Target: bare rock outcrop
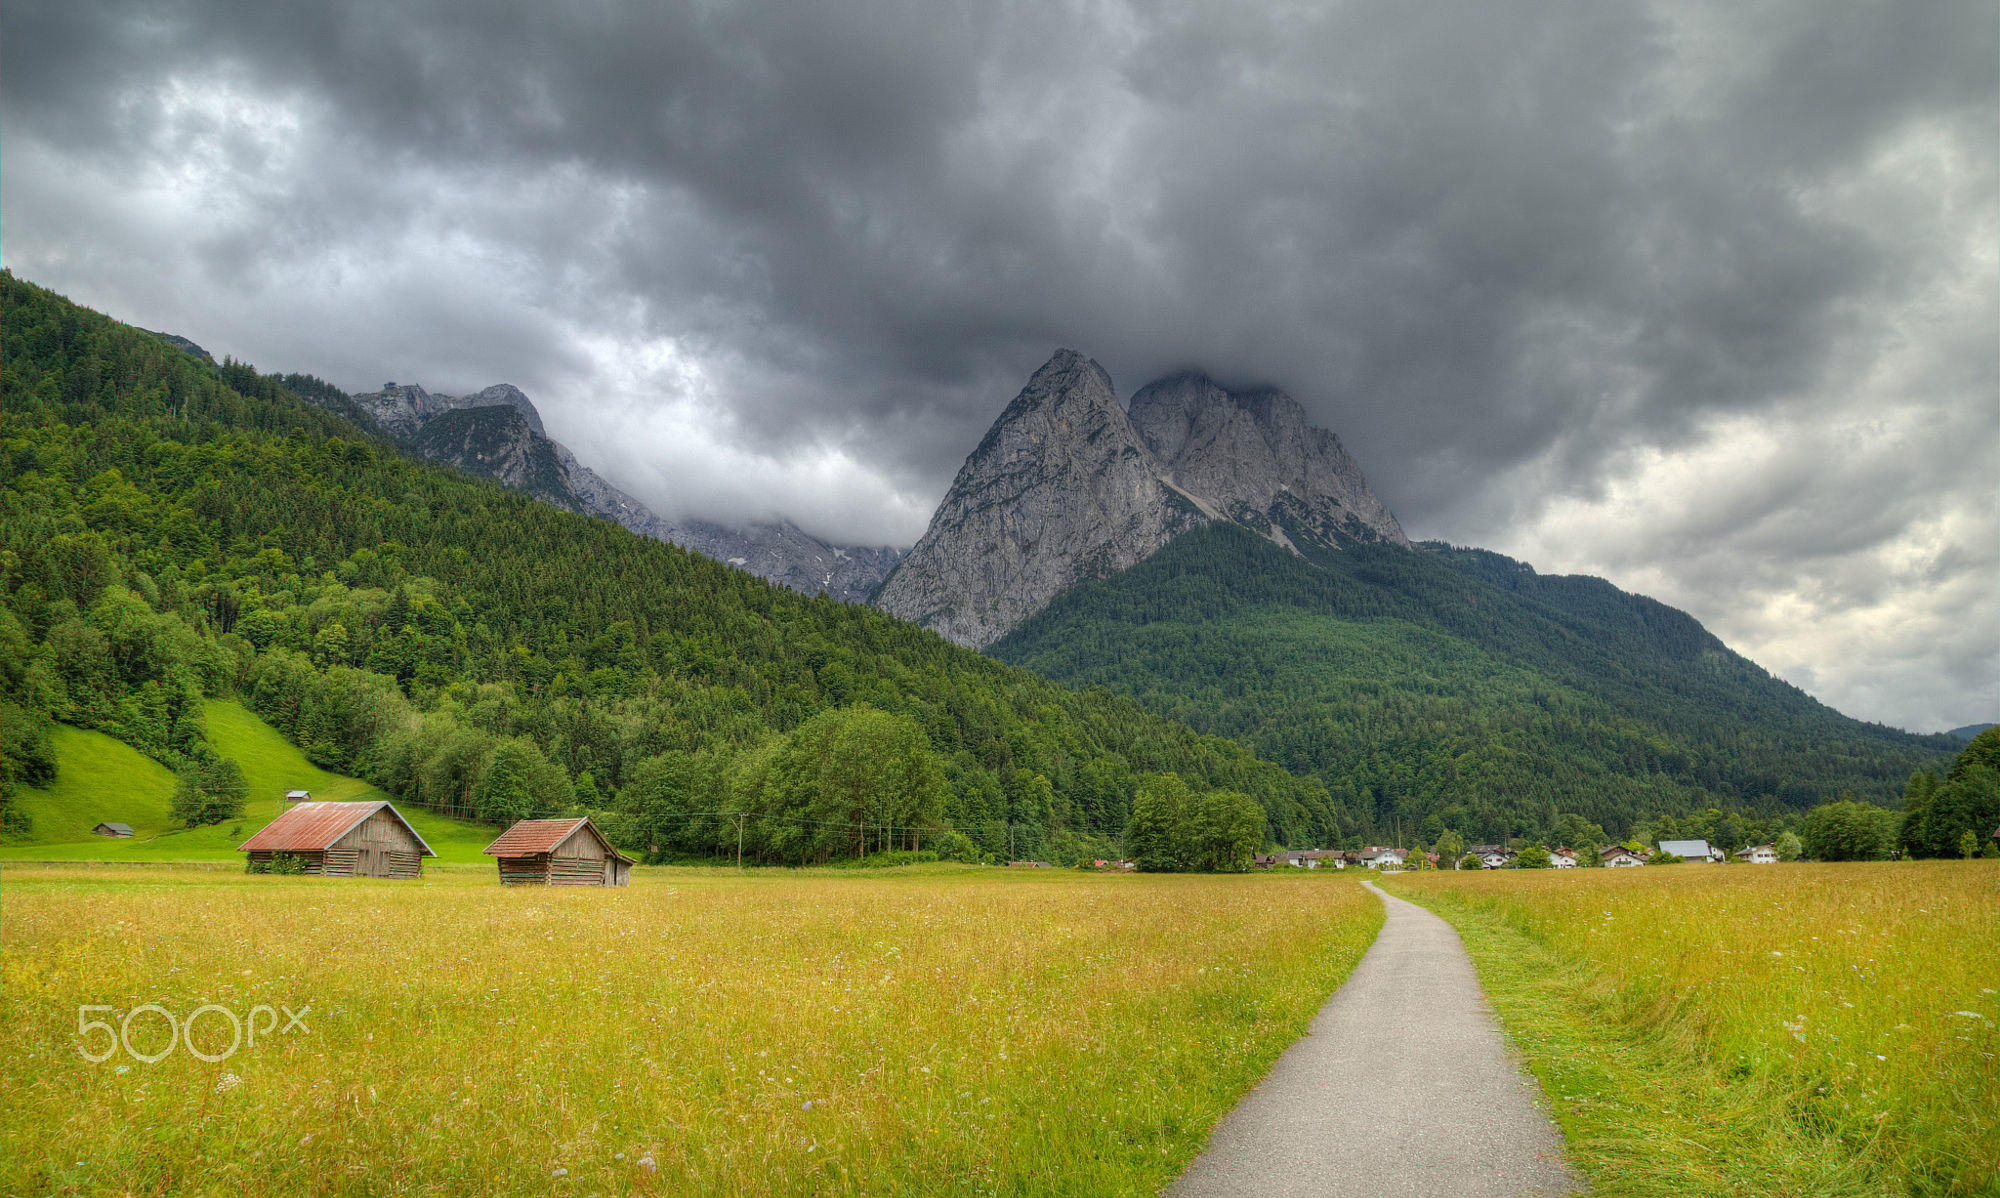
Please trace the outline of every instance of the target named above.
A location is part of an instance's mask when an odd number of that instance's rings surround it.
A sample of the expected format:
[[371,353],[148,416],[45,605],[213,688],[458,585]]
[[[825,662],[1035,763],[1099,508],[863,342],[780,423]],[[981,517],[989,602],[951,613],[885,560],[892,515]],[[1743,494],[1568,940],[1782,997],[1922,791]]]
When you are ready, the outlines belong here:
[[1195,505],[1173,491],[1156,459],[1126,417],[1103,367],[1072,350],[1059,350],[1012,401],[964,464],[926,532],[885,584],[876,602],[890,612],[926,625],[960,644],[984,647],[1076,582],[1107,576],[1136,563],[1205,518]]

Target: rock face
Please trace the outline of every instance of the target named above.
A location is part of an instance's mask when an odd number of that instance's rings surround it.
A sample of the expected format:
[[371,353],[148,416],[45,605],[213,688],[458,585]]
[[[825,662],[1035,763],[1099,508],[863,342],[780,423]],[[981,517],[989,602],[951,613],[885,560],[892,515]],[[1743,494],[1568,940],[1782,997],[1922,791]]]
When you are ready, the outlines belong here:
[[419,455],[485,477],[571,511],[609,519],[636,533],[676,544],[810,595],[825,590],[830,597],[851,602],[866,600],[901,559],[901,551],[891,548],[839,548],[806,533],[789,522],[758,523],[739,530],[704,521],[672,522],[661,517],[581,463],[567,447],[547,437],[539,412],[520,389],[502,383],[464,397],[429,393],[419,386],[390,384],[380,391],[348,397],[381,428]]
[[579,492],[573,472],[582,470],[562,445],[537,434],[525,415],[512,405],[498,404],[442,411],[422,424],[410,441],[411,448],[425,458],[450,464],[574,511],[591,511]]
[[885,610],[920,623],[963,645],[985,646],[1048,603],[1058,592],[1080,581],[1101,578],[1135,564],[1205,517],[1196,504],[1175,492],[1160,464],[1125,415],[1101,366],[1071,350],[1061,350],[1033,376],[966,461],[924,535],[883,587],[877,601]]
[[1360,470],[1332,432],[1311,426],[1302,407],[1284,392],[1269,388],[1232,392],[1199,373],[1182,373],[1148,384],[1132,397],[1129,419],[1179,488],[1208,500],[1224,517],[1293,541],[1302,536],[1334,546],[1345,540],[1387,540],[1407,547],[1409,543],[1397,520],[1370,491]]
[[830,597],[854,603],[867,599],[903,558],[903,550],[889,547],[837,547],[813,537],[789,522],[755,523],[739,531],[701,520],[667,525],[662,533],[651,534],[808,595],[824,590]]
[[1361,472],[1332,433],[1311,426],[1298,403],[1271,388],[1232,393],[1201,374],[1185,373],[1158,380],[1135,394],[1129,414],[1120,407],[1104,369],[1073,351],[1061,350],[1032,377],[965,462],[926,533],[882,587],[877,604],[968,646],[987,646],[1074,584],[1103,578],[1134,565],[1189,528],[1217,520],[1238,522],[1297,553],[1301,544],[1328,550],[1363,540],[1409,544],[1393,515],[1371,493]]

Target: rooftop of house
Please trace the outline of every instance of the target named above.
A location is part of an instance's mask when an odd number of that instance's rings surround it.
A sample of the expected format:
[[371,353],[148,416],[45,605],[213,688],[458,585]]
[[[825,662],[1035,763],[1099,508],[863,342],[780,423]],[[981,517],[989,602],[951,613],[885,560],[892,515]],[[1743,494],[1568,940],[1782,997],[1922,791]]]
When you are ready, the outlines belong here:
[[386,808],[417,840],[423,856],[437,855],[388,800],[351,802],[317,801],[299,803],[283,813],[239,847],[239,851],[305,852],[325,850],[371,816]]
[[484,849],[482,853],[506,858],[532,856],[552,852],[586,826],[611,855],[629,862],[633,860],[617,850],[586,816],[572,819],[520,820]]
[[1709,856],[1711,846],[1704,840],[1694,840],[1661,840],[1658,844],[1658,850],[1684,859]]

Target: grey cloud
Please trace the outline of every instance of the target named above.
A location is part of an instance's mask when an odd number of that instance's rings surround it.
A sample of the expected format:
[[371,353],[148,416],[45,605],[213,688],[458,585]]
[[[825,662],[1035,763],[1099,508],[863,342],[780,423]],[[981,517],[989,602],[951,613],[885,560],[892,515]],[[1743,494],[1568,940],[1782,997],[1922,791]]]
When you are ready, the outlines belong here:
[[[814,4],[276,3],[241,0],[27,0],[9,7],[0,113],[5,255],[15,270],[131,318],[174,327],[268,367],[310,369],[357,388],[404,375],[445,391],[510,379],[542,402],[558,435],[644,476],[643,446],[698,422],[741,467],[624,480],[661,507],[724,518],[743,502],[742,469],[803,523],[908,540],[988,421],[1056,344],[1078,346],[1108,365],[1123,391],[1181,364],[1284,386],[1344,438],[1407,525],[1437,536],[1539,546],[1573,504],[1603,504],[1646,453],[1697,453],[1730,418],[1786,423],[1804,402],[1839,420],[1873,409],[1899,430],[1980,412],[1963,444],[1923,439],[1925,482],[1830,462],[1817,482],[1785,459],[1706,518],[1634,535],[1634,556],[1836,571],[1992,489],[1996,214],[2000,15],[1989,5],[1481,2],[1325,5],[865,3]],[[799,490],[790,463],[850,461],[856,477]],[[1722,623],[1731,601],[1718,589],[1681,598]]]

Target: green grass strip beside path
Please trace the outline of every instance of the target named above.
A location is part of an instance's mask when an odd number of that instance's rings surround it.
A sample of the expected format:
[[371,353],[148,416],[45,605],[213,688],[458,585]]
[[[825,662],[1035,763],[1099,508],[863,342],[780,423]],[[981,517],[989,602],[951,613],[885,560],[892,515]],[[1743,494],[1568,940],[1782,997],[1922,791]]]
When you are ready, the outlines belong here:
[[1395,892],[1434,911],[1459,930],[1484,988],[1525,1062],[1539,1081],[1566,1140],[1569,1160],[1588,1178],[1593,1195],[1692,1198],[1731,1195],[1824,1198],[1895,1195],[2000,1194],[2000,1178],[1968,1188],[1948,1180],[1905,1185],[1885,1180],[1837,1138],[1815,1131],[1810,1097],[1781,1077],[1729,1078],[1668,1028],[1642,1032],[1623,1021],[1631,1008],[1592,963],[1566,956],[1511,925],[1498,913],[1447,893],[1397,886]]

